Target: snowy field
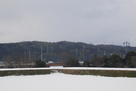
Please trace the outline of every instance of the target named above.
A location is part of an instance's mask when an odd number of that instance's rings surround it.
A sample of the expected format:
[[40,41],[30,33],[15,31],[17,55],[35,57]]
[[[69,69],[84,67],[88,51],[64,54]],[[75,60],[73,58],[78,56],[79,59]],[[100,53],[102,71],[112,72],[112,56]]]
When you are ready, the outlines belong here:
[[24,76],[12,76],[0,77],[0,91],[136,91],[136,78],[132,78],[116,77],[107,77],[95,76],[91,76],[83,75],[85,76],[77,75],[68,75],[60,73],[51,73],[53,74],[46,75],[42,75]]
[[136,71],[136,68],[111,68],[97,67],[69,67],[55,66],[57,67],[54,66],[52,67],[51,67],[47,68],[49,67],[45,68],[47,67],[41,68],[1,68],[0,71],[9,70],[34,70],[47,69],[75,69],[88,70],[123,70],[132,71]]
[[[0,77],[0,91],[136,91],[136,78],[118,77],[104,77],[100,76],[84,75],[70,75],[59,73],[53,73],[51,74],[45,75],[41,75],[23,76],[10,76]],[[0,71],[9,70],[26,70],[51,69],[72,69],[97,70],[125,70],[136,71],[136,68],[90,68],[92,67],[86,68],[81,68],[77,67],[71,68],[72,67],[67,68],[59,67],[52,67],[48,68],[20,68],[4,69],[0,69]]]

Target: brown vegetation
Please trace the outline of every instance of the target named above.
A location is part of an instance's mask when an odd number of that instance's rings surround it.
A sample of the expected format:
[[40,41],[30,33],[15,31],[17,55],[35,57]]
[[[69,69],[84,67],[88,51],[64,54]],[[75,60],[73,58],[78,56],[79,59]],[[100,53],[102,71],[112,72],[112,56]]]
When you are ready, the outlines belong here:
[[75,70],[71,69],[73,70],[67,69],[60,69],[57,71],[67,74],[80,75],[91,75],[102,76],[115,77],[136,77],[136,71],[132,71],[118,70]]

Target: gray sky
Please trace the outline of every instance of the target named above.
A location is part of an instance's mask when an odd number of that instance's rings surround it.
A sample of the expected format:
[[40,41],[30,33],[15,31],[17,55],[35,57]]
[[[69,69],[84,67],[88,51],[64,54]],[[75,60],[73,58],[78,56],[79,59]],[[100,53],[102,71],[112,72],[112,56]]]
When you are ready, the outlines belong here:
[[32,40],[40,41],[55,42],[64,40],[69,41],[77,42],[81,42],[97,44],[103,43],[110,44],[112,43],[117,45],[121,45],[126,41],[130,42],[131,46],[136,46],[136,0],[0,0],[0,43],[20,42],[21,41],[34,41]]

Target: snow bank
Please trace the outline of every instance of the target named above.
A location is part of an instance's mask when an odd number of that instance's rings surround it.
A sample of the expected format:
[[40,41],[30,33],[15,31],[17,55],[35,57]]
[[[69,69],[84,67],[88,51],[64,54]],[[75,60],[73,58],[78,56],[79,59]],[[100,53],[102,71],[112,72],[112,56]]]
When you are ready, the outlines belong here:
[[123,70],[132,71],[136,71],[136,68],[113,68],[101,67],[67,67],[62,69],[74,69],[87,70]]
[[88,76],[72,75],[68,75],[60,73],[54,73],[49,75],[44,75],[26,76],[16,76],[0,77],[0,91],[136,91],[136,87],[135,86],[136,82],[136,78],[120,78],[108,77],[92,76]]
[[53,66],[49,68],[48,67],[46,68],[47,67],[41,68],[5,68],[7,69],[1,68],[0,71],[9,70],[35,70],[48,69],[74,69],[87,70],[123,70],[132,71],[136,71],[136,68],[108,68],[104,67],[106,68],[102,67],[67,67],[57,66]]

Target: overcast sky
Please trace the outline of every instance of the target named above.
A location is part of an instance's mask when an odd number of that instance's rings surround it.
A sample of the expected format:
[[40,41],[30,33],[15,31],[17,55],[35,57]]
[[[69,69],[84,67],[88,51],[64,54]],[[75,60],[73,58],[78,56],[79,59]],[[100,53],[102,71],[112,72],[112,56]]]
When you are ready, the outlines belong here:
[[136,46],[136,0],[0,0],[0,43],[20,42],[23,41],[34,41],[32,40],[41,41],[54,42],[61,41],[66,40],[64,41],[82,42],[89,43],[98,44],[102,43],[109,44],[121,45],[126,41],[130,42],[131,46]]

